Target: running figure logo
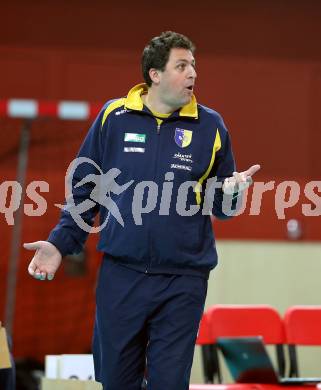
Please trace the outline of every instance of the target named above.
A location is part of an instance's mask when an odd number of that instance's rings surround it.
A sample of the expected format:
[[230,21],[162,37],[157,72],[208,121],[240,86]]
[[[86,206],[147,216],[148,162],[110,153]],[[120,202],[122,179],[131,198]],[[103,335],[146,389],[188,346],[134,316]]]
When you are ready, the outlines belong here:
[[[54,205],[69,212],[76,223],[80,228],[89,233],[95,233],[99,232],[105,227],[108,222],[110,215],[114,217],[120,225],[124,227],[124,222],[118,206],[112,199],[112,194],[118,195],[125,191],[134,181],[134,179],[120,186],[115,180],[121,172],[118,168],[113,168],[104,174],[100,167],[91,159],[84,157],[78,157],[72,161],[68,168],[65,180],[66,205],[56,204]],[[74,187],[77,188],[84,186],[84,188],[89,185],[92,189],[90,193],[90,199],[86,199],[82,202],[76,205],[74,201],[72,190],[72,185],[76,169],[82,164],[84,163],[93,165],[99,174],[90,173],[76,184]],[[84,213],[97,206],[100,205],[107,209],[108,213],[106,218],[102,225],[94,227],[87,223],[82,216]]]

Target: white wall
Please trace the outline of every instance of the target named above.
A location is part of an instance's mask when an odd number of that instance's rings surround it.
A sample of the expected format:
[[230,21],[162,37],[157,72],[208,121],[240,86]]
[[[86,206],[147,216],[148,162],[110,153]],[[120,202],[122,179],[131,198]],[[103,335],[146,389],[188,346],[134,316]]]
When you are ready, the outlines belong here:
[[[206,308],[216,303],[239,304],[269,304],[273,306],[283,315],[286,309],[292,305],[321,305],[321,243],[280,242],[258,241],[218,241],[217,246],[219,257],[219,266],[210,274]],[[308,376],[321,376],[321,347],[300,347],[298,351],[301,375]],[[191,379],[191,383],[203,383],[200,356],[200,348],[196,347]]]

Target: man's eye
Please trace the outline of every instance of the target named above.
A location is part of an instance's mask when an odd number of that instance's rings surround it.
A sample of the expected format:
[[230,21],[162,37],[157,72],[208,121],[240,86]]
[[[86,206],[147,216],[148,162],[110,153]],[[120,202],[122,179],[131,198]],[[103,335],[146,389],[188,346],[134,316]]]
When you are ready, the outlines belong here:
[[178,69],[183,70],[185,68],[185,64],[179,64],[178,67]]

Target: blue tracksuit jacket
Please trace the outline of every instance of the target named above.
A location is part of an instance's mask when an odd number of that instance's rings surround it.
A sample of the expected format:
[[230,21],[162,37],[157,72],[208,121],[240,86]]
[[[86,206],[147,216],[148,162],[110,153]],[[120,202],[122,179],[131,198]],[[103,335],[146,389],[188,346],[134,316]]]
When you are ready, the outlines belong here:
[[[150,111],[142,103],[141,95],[147,88],[145,84],[139,84],[130,90],[127,97],[107,102],[91,127],[80,149],[78,157],[88,158],[94,162],[81,163],[75,170],[72,181],[72,193],[75,205],[80,205],[87,199],[95,199],[95,205],[81,213],[81,218],[89,225],[93,225],[95,214],[100,211],[100,224],[105,226],[100,233],[98,249],[112,259],[130,267],[144,272],[200,275],[207,277],[209,272],[218,263],[210,216],[202,213],[205,189],[209,178],[216,177],[222,182],[226,177],[232,176],[235,166],[229,135],[219,113],[197,103],[194,96],[189,104],[174,112],[159,125]],[[58,248],[62,255],[80,252],[88,235],[71,216],[68,206],[62,212],[60,221],[47,239]],[[121,172],[114,181],[120,186],[130,183],[125,191],[115,191],[104,188],[100,196],[105,199],[109,198],[109,206],[114,205],[113,209],[93,196],[96,183],[90,181],[75,187],[87,175],[99,175],[103,182],[105,173],[116,168]],[[212,213],[219,218],[227,218],[222,211],[222,190],[215,191]],[[140,207],[145,207],[153,189],[154,195],[150,212],[140,213]],[[182,216],[182,209],[190,210],[191,207],[200,207],[199,211],[190,216]],[[133,203],[133,198],[137,197],[141,188],[145,188],[143,199]],[[179,193],[184,207],[177,207],[176,202]],[[123,225],[117,221],[117,208],[121,216]],[[165,194],[172,193],[170,204]]]

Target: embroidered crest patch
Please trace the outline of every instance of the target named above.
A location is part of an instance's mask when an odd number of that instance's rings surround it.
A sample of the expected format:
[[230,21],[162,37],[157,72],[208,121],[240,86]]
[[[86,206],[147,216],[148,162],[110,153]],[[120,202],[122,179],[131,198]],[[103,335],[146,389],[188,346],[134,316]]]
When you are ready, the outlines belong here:
[[184,148],[190,145],[190,144],[192,140],[192,131],[190,130],[186,130],[178,128],[175,129],[175,134],[174,138],[175,142],[179,147]]

